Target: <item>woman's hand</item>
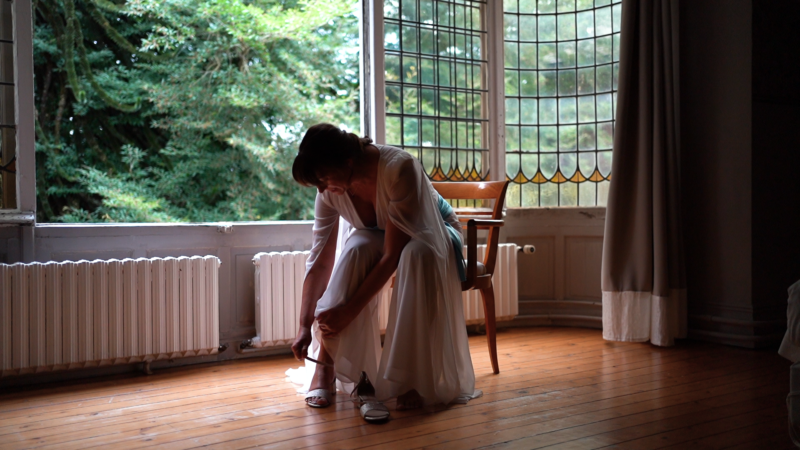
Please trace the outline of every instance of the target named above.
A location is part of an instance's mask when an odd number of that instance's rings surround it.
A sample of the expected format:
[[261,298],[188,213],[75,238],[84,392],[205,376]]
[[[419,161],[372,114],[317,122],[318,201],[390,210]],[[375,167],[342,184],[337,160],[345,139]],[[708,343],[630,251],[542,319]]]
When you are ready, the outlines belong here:
[[310,328],[301,326],[298,331],[297,335],[291,347],[292,350],[296,359],[300,361],[304,360],[308,353],[308,349],[312,341],[312,337]]
[[344,304],[320,313],[317,317],[320,329],[326,338],[334,337],[348,326],[355,317],[355,314]]

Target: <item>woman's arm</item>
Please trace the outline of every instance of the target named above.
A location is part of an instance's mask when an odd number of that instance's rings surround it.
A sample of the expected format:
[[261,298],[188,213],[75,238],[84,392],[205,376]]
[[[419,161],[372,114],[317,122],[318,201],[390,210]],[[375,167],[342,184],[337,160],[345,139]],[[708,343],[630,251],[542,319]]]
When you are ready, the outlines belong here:
[[334,266],[339,224],[339,215],[337,210],[326,202],[322,194],[318,194],[315,201],[315,220],[313,230],[313,242],[311,252],[306,263],[307,269],[305,279],[303,284],[301,310],[298,333],[292,347],[293,353],[297,359],[304,359],[311,341],[311,325],[313,324],[316,305],[326,289]]
[[306,275],[303,285],[300,321],[297,335],[292,345],[294,355],[299,361],[307,357],[307,350],[312,340],[311,327],[315,319],[314,315],[317,303],[324,293],[330,278],[334,264],[337,241],[337,226],[333,231],[316,259]]
[[310,328],[315,320],[314,315],[317,303],[324,293],[328,285],[335,261],[335,255],[337,243],[338,225],[333,230],[327,241],[313,265],[309,270],[303,282],[301,311],[300,318],[300,327]]
[[397,269],[402,251],[410,240],[410,236],[401,230],[390,220],[387,223],[384,241],[384,252],[382,257],[370,272],[351,298],[344,304],[321,313],[317,319],[325,337],[334,336],[345,328],[366,306],[369,302],[380,290]]

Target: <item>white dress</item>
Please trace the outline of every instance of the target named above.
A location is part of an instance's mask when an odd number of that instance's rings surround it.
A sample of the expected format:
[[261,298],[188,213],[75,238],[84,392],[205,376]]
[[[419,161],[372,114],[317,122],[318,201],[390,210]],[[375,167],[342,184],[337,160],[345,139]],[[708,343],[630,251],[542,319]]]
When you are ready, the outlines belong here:
[[[335,339],[323,338],[316,321],[312,328],[314,341],[309,352],[312,357],[318,355],[320,340],[334,360],[338,379],[346,385],[341,387],[349,392],[351,382],[357,381],[362,370],[366,372],[376,389],[376,396],[384,401],[416,388],[426,405],[464,402],[481,394],[474,389],[475,379],[469,349],[463,312],[461,289],[454,251],[438,207],[438,196],[417,160],[402,149],[388,146],[377,146],[381,152],[378,165],[376,207],[377,229],[368,228],[361,221],[349,197],[325,192],[316,196],[312,251],[307,263],[307,273],[331,236],[338,236],[337,260],[327,289],[317,304],[315,316],[342,303],[352,296],[382,255],[384,230],[389,219],[411,238],[403,251],[398,265],[383,349],[381,349],[376,297]],[[306,367],[286,372],[292,381],[303,386],[300,391],[307,391],[314,369],[314,363],[307,363]],[[457,219],[453,216],[446,221],[461,230]]]

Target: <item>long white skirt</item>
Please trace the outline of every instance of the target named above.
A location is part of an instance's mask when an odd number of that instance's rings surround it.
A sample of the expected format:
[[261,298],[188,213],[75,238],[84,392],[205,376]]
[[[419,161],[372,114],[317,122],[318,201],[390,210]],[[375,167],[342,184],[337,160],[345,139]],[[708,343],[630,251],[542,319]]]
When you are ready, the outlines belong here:
[[[340,389],[349,393],[362,371],[366,372],[376,389],[376,396],[384,401],[414,389],[421,395],[426,405],[455,403],[463,403],[482,394],[474,389],[474,373],[470,357],[461,299],[455,301],[451,318],[430,310],[435,301],[426,301],[441,293],[435,283],[436,263],[429,248],[423,243],[412,239],[403,250],[396,275],[397,285],[393,293],[383,351],[381,347],[377,298],[373,298],[355,319],[335,338],[324,338],[315,321],[312,328],[314,340],[309,352],[316,360],[321,342],[334,361]],[[382,255],[384,232],[375,230],[356,230],[350,234],[334,269],[327,289],[317,304],[315,315],[339,305],[352,296]],[[307,393],[314,371],[314,363],[307,362],[305,367],[286,371],[291,381],[302,386],[298,391]],[[437,320],[451,321],[449,329],[455,330],[450,348],[443,348],[443,340],[434,338],[433,330],[445,328]],[[456,364],[458,377],[441,377],[441,364]]]

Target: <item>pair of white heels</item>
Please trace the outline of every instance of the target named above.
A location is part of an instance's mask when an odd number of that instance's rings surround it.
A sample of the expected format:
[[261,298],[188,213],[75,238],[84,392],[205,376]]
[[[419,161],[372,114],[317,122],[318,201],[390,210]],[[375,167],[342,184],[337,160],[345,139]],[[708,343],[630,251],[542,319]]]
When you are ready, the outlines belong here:
[[[354,403],[359,407],[362,418],[369,423],[383,423],[389,419],[390,413],[387,407],[375,397],[375,390],[368,378],[365,372],[362,372],[359,381],[351,393]],[[329,389],[316,389],[308,392],[305,398],[307,405],[316,408],[324,408],[333,404],[332,396],[336,395],[335,377]],[[312,398],[322,398],[326,400],[326,404],[322,405],[308,401]]]

